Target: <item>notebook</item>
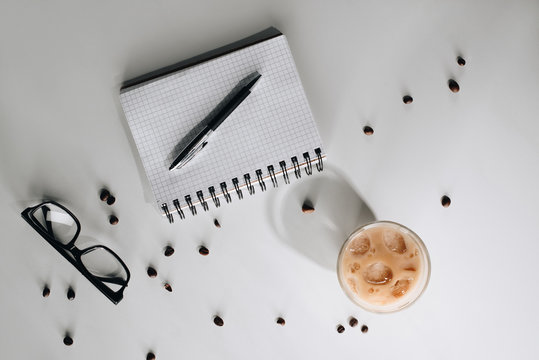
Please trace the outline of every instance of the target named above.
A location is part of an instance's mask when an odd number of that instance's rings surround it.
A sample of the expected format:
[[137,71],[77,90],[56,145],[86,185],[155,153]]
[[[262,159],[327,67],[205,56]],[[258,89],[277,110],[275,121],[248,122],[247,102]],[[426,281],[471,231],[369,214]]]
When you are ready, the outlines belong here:
[[[291,53],[285,36],[273,27],[237,42],[128,81],[121,88],[120,101],[159,210],[173,223],[175,214],[183,220],[188,214],[195,215],[201,211],[249,196],[311,174],[313,170],[322,171],[326,155]],[[180,169],[169,171],[169,167],[179,152],[179,146],[207,121],[208,117],[242,80],[256,72],[262,75],[255,89],[228,117],[212,136],[212,141],[186,165]]]

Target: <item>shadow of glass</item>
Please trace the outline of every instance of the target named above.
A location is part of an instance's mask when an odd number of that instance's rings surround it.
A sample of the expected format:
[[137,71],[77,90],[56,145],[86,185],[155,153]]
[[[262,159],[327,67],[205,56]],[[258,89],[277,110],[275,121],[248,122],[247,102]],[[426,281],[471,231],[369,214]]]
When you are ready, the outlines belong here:
[[[312,176],[304,178],[289,185],[283,185],[271,205],[270,214],[272,224],[281,241],[321,266],[330,270],[335,270],[338,255],[344,241],[355,229],[364,224],[375,221],[375,217],[372,211],[347,181],[336,171],[326,166],[321,174],[314,171]],[[316,211],[310,213],[302,213],[302,205],[306,200],[311,203]]]

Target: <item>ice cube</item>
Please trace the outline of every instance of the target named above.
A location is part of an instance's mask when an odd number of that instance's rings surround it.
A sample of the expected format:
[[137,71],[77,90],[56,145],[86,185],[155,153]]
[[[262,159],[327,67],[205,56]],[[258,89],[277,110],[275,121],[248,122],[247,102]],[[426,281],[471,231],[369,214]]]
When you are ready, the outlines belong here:
[[398,279],[392,289],[392,295],[395,297],[400,297],[406,294],[406,293],[409,289],[409,288],[411,281],[406,279],[400,279],[399,281]]
[[392,280],[393,273],[391,268],[384,264],[380,262],[376,262],[368,266],[366,270],[363,273],[363,277],[366,282],[372,284],[385,284]]
[[349,250],[352,254],[357,255],[362,255],[366,253],[370,248],[370,242],[369,237],[365,234],[361,234],[352,240],[349,245]]
[[407,249],[406,246],[403,235],[396,231],[392,230],[386,230],[383,236],[385,245],[390,251],[401,254],[405,253]]

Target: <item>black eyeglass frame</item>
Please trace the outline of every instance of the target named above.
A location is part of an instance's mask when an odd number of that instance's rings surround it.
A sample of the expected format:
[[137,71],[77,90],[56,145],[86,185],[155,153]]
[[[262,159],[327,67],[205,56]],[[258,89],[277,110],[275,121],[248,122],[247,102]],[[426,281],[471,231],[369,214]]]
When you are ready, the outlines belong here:
[[[123,292],[130,279],[130,273],[128,268],[121,258],[111,249],[102,245],[95,245],[81,250],[74,245],[80,233],[81,227],[80,222],[72,212],[62,205],[54,201],[49,200],[32,207],[26,208],[20,215],[51,245],[97,288],[110,300],[117,305],[123,298]],[[46,204],[51,204],[60,208],[73,218],[77,226],[77,230],[72,240],[65,244],[62,244],[43,228],[35,219],[34,213],[39,209]],[[126,280],[110,279],[98,277],[88,271],[81,260],[81,256],[98,248],[101,248],[107,251],[117,259],[126,272],[127,277]],[[104,284],[104,282],[112,283],[123,286],[119,290],[114,291]]]

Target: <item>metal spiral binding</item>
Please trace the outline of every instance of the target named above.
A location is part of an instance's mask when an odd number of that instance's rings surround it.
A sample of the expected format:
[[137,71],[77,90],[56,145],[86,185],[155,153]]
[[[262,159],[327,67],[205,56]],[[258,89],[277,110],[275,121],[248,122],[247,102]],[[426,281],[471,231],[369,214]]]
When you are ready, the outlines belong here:
[[185,219],[185,216],[182,210],[178,199],[174,199],[173,202],[174,205],[180,217],[180,219]]
[[303,155],[306,162],[306,166],[305,170],[307,175],[312,175],[312,169],[311,160],[308,152],[303,153]]
[[216,189],[212,186],[211,185],[208,189],[216,207],[220,207],[220,202],[216,195],[215,190]]
[[229,192],[228,193],[226,182],[221,182],[220,185],[222,193],[223,191],[224,197],[227,203],[230,203],[232,201]]
[[166,203],[163,203],[161,206],[161,207],[168,219],[169,223],[173,223],[174,221],[173,215],[169,213],[168,207]]
[[266,168],[268,168],[268,172],[270,176],[272,183],[274,187],[278,187],[278,184],[277,179],[275,174],[273,165],[270,165]]
[[196,192],[198,198],[205,212],[209,210],[209,207],[207,203],[204,199],[203,192],[200,190]]
[[283,175],[284,180],[286,184],[290,184],[290,180],[287,172],[286,163],[285,161],[280,161],[279,164],[281,168]]
[[318,163],[316,165],[317,169],[319,172],[323,171],[323,163],[321,154],[321,150],[320,148],[316,148],[315,151],[316,157],[317,155]]
[[295,156],[291,158],[292,163],[294,167],[294,172],[297,179],[301,178],[301,168],[300,168],[298,160],[296,156]]
[[186,194],[185,199],[193,215],[196,215],[197,213],[196,207],[192,204],[191,196]]
[[263,170],[259,169],[257,170],[256,171],[257,179],[261,188],[262,191],[266,191],[266,185],[264,181],[263,180],[262,171]]
[[243,195],[242,191],[239,187],[239,182],[238,178],[233,178],[232,180],[234,187],[239,199],[243,199]]
[[[305,161],[305,171],[308,176],[313,175],[313,169],[312,162],[313,162],[308,151],[302,154]],[[314,149],[316,157],[316,167],[319,172],[323,171],[323,163],[322,152],[320,148]],[[291,161],[294,169],[294,173],[297,179],[301,178],[301,168],[297,156],[292,156]],[[286,163],[283,159],[279,164],[285,184],[290,184],[290,180]],[[264,178],[262,168],[255,171],[257,179],[262,191],[266,191],[267,187]],[[278,180],[273,165],[268,165],[267,169],[274,188],[278,187]],[[247,172],[244,176],[245,184],[250,195],[255,194],[255,188],[251,181],[251,176]],[[220,185],[221,192],[227,203],[231,202],[232,198],[227,188],[226,182],[221,182]],[[210,186],[208,190],[216,207],[220,207],[221,203],[214,186]],[[205,212],[209,210],[208,204],[204,197],[203,191],[199,189],[196,193],[198,199]],[[174,223],[174,218],[169,209],[167,203],[162,203],[161,208],[170,223]],[[231,180],[239,199],[243,199],[243,193],[240,187],[239,181],[237,177]],[[180,202],[177,198],[172,201],[175,209],[181,219],[185,219],[185,215],[181,208]],[[190,195],[186,195],[185,200],[192,214],[197,216],[197,211],[196,207],[193,203]]]
[[244,179],[250,195],[253,195],[255,193],[255,189],[252,185],[250,179],[250,174],[248,173],[246,174],[244,174]]

